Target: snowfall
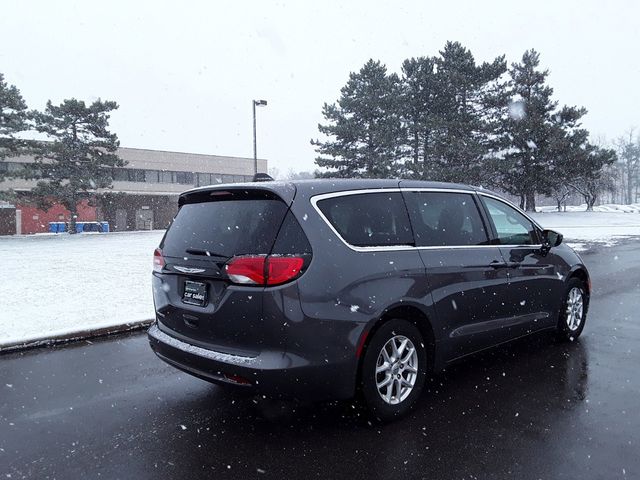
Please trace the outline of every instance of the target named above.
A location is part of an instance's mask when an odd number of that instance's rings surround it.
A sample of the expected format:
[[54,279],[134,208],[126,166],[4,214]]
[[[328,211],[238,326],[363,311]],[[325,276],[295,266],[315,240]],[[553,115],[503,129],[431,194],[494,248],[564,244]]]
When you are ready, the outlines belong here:
[[[0,257],[2,261],[3,278],[0,284],[0,349],[20,344],[28,344],[91,330],[119,329],[155,318],[150,284],[153,250],[158,247],[163,231],[100,234],[96,233],[72,235],[64,234],[0,237]],[[586,250],[598,245],[611,245],[626,238],[640,238],[640,204],[630,206],[606,205],[595,207],[595,212],[584,212],[585,207],[568,207],[566,212],[554,212],[552,207],[544,207],[532,217],[545,228],[551,228],[563,233],[566,242],[578,250]]]

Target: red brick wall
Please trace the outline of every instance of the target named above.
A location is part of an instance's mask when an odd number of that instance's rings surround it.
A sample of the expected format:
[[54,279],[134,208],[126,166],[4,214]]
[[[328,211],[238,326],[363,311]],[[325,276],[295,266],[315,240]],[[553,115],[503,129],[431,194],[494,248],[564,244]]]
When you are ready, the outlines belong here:
[[[44,233],[49,231],[49,222],[70,221],[70,214],[68,210],[59,204],[52,206],[47,212],[30,205],[19,204],[15,207],[22,211],[22,234]],[[96,207],[87,206],[87,201],[83,201],[78,206],[78,216],[77,221],[96,221]]]

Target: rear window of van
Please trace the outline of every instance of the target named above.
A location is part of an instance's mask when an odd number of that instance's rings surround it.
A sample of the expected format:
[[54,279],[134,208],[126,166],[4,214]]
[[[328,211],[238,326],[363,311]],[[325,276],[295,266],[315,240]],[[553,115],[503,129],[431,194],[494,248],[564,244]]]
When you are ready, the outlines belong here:
[[268,254],[273,246],[277,234],[287,211],[287,206],[282,200],[263,198],[237,198],[232,196],[228,199],[218,199],[182,205],[167,232],[161,246],[164,256],[173,257],[185,256],[191,251],[198,251],[202,254],[217,257],[228,257],[245,254]]

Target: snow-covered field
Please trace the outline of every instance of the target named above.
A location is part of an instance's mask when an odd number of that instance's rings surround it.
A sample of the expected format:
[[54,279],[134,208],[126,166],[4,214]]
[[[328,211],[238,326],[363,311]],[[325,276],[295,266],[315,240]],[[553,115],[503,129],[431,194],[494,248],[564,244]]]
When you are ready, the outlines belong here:
[[[633,213],[640,213],[640,202],[635,204],[626,205],[612,204],[605,204],[594,207],[593,212],[610,212]],[[586,203],[578,206],[566,206],[566,212],[585,212],[587,207]],[[554,206],[537,207],[538,212],[557,212],[557,208]]]
[[[154,312],[151,291],[152,252],[161,239],[162,231],[101,234],[59,235],[43,235],[12,237],[0,237],[0,258],[2,262],[3,277],[0,283],[0,347],[18,342],[26,342],[93,329],[98,329],[154,318]],[[611,244],[621,238],[632,237],[640,238],[640,213],[624,213],[619,210],[611,212],[546,212],[533,215],[542,226],[560,231],[568,243],[582,250],[593,244]]]
[[20,341],[25,342],[92,329],[96,329],[154,318],[151,284],[152,255],[162,236],[162,231],[102,234],[46,235],[0,237],[0,258],[2,262],[2,279],[0,283],[0,347]]
[[558,231],[564,235],[566,241],[578,250],[583,250],[594,244],[601,244],[608,245],[613,244],[622,239],[630,237],[640,237],[640,213],[625,213],[621,210],[615,211],[598,211],[590,212],[582,211],[552,212],[535,213],[531,215],[534,219],[544,227]]

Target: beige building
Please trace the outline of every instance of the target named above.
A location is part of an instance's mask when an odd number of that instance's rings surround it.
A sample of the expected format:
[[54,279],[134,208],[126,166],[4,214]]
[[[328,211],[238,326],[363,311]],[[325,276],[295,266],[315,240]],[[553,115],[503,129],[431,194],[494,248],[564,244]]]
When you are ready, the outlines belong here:
[[[109,198],[107,204],[96,205],[92,214],[90,207],[81,210],[85,216],[96,218],[79,218],[79,220],[104,220],[110,223],[111,230],[131,230],[164,228],[175,214],[178,194],[193,187],[214,184],[247,182],[252,180],[254,173],[254,160],[249,158],[162,151],[130,148],[119,148],[118,155],[127,162],[126,167],[114,169],[113,189],[107,190]],[[0,191],[11,189],[17,192],[19,200],[15,206],[16,212],[15,232],[9,226],[4,233],[37,233],[48,229],[48,222],[66,220],[59,207],[50,209],[52,213],[39,211],[34,213],[32,207],[27,207],[28,193],[36,182],[17,179],[0,182]],[[21,164],[34,161],[29,157],[16,157],[0,163],[0,168],[9,174],[21,168]],[[258,172],[267,172],[267,160],[258,159]],[[22,210],[28,210],[28,219]],[[0,233],[4,230],[0,224]]]

